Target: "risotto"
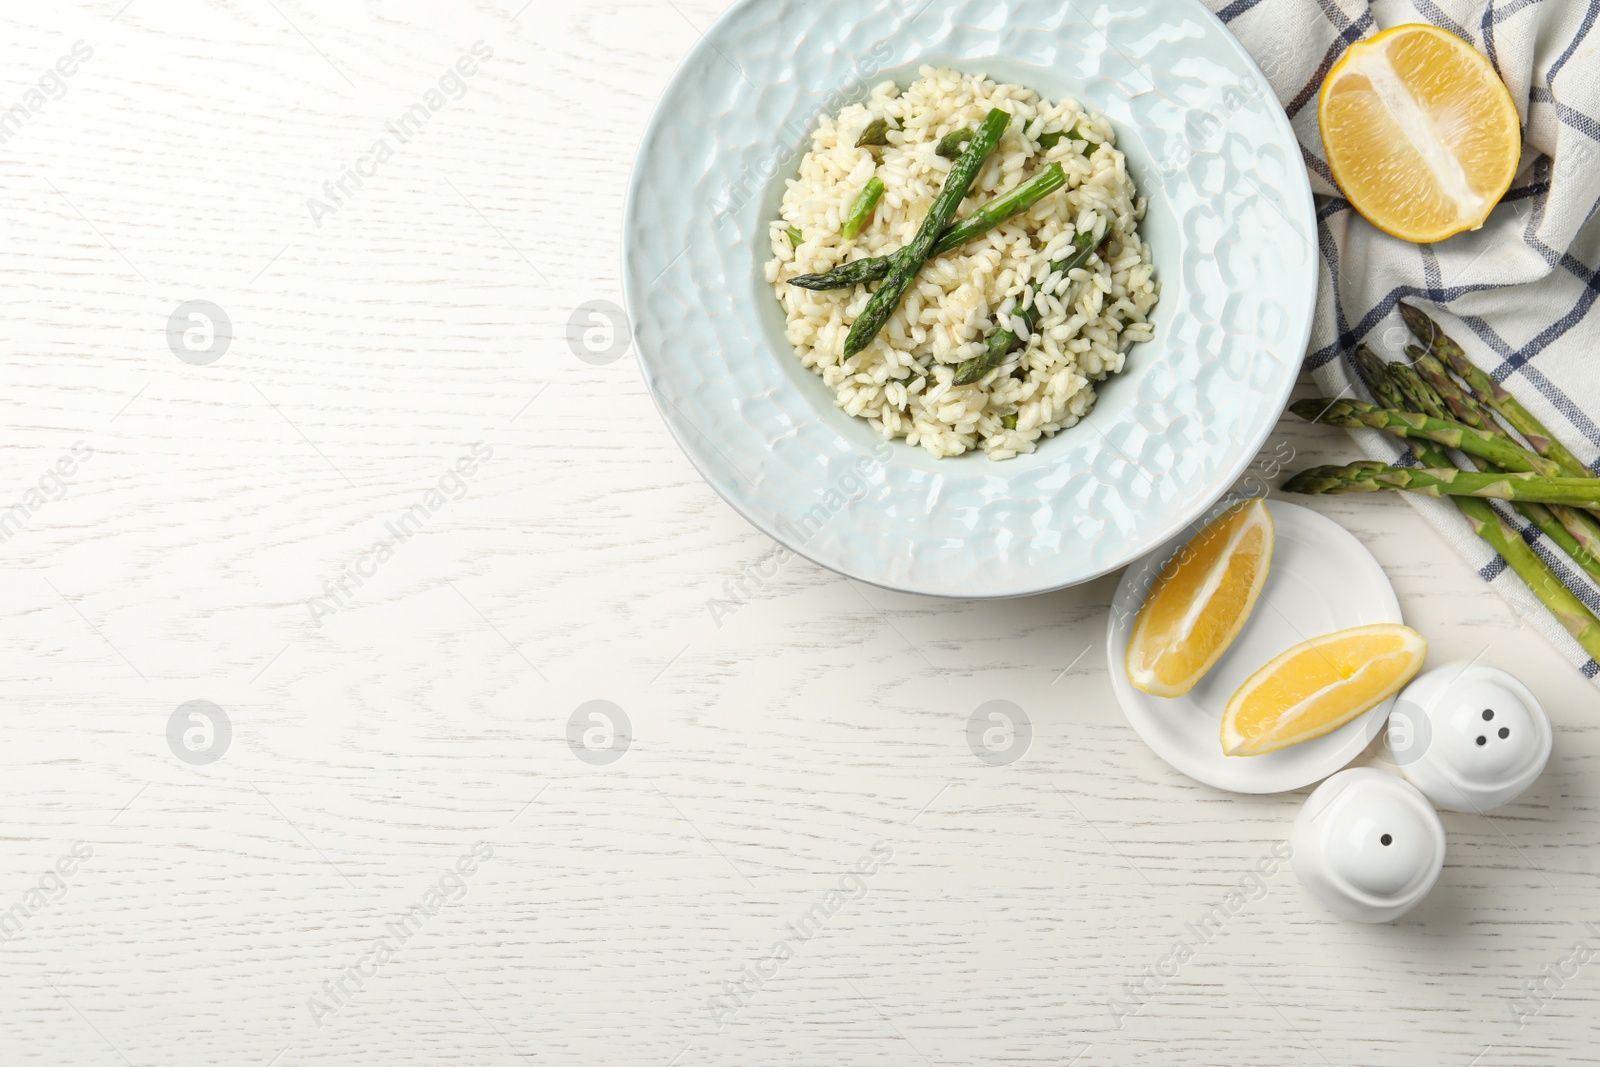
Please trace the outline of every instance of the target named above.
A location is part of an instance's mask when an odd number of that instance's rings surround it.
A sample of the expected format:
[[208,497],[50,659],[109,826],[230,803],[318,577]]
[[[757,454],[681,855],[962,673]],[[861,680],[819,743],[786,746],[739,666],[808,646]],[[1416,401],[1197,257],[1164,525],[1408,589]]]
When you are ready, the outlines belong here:
[[[981,448],[995,461],[1034,451],[1039,441],[1077,423],[1095,405],[1095,384],[1122,370],[1131,346],[1153,337],[1149,317],[1159,297],[1148,247],[1137,232],[1144,210],[1107,120],[1069,98],[1051,102],[1022,87],[926,66],[905,90],[884,82],[863,102],[822,118],[773,224],[767,275],[787,316],[787,337],[801,361],[831,387],[842,410],[870,421],[884,438],[901,438],[942,458]],[[955,223],[1015,205],[1008,193],[1061,186],[984,233],[926,261],[881,329],[863,350],[845,359],[845,338],[877,287],[871,272],[866,282],[817,292],[804,278],[891,257],[916,236],[971,132],[997,107],[1013,117],[957,212]]]

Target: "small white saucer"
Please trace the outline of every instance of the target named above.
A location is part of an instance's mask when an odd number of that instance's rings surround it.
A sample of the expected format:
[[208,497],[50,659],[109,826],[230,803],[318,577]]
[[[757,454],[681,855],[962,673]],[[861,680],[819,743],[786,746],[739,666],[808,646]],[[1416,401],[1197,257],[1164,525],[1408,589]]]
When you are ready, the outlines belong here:
[[1266,503],[1276,526],[1275,549],[1267,582],[1251,616],[1235,642],[1201,682],[1185,696],[1170,699],[1149,695],[1133,688],[1124,668],[1128,640],[1148,589],[1168,559],[1219,513],[1216,507],[1160,549],[1128,567],[1114,597],[1108,630],[1108,652],[1113,690],[1132,727],[1156,754],[1178,771],[1202,783],[1233,792],[1259,794],[1290,791],[1315,783],[1347,766],[1381,732],[1394,702],[1388,701],[1328,736],[1262,756],[1234,757],[1224,755],[1219,737],[1221,718],[1229,699],[1252,674],[1280,653],[1307,639],[1359,625],[1403,622],[1398,601],[1380,565],[1355,537],[1332,521],[1304,507],[1275,500]]

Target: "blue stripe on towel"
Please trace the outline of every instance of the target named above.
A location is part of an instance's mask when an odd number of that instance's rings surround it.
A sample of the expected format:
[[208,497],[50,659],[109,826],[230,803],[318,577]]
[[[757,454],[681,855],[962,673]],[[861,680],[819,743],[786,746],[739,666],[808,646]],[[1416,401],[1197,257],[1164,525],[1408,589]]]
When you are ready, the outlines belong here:
[[1553,83],[1555,78],[1584,41],[1600,13],[1600,0],[1590,0],[1582,24],[1577,33],[1558,59],[1550,65],[1544,77],[1545,85],[1553,91]]
[[1259,4],[1262,0],[1235,0],[1217,13],[1217,16],[1221,22],[1227,23],[1247,12]]
[[[1365,36],[1374,23],[1373,13],[1369,10],[1352,23],[1340,13],[1340,20],[1345,23],[1336,40],[1332,43],[1310,79],[1286,107],[1286,112],[1292,120],[1306,104],[1320,93],[1321,85],[1334,64],[1351,44]],[[1328,14],[1328,7],[1324,4],[1324,14]]]
[[1497,25],[1507,20],[1526,8],[1539,4],[1543,0],[1512,0],[1512,2],[1496,9],[1492,4],[1489,10],[1493,13],[1492,23]]
[[1432,0],[1411,0],[1412,6],[1431,23],[1447,30],[1470,43],[1473,36],[1467,29],[1455,21]]

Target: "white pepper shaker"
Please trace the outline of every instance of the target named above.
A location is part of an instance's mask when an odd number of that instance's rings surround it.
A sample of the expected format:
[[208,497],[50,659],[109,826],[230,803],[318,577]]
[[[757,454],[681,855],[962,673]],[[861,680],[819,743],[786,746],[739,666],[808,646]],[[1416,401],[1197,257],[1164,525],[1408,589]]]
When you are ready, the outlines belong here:
[[1358,922],[1381,923],[1399,918],[1418,904],[1435,885],[1445,858],[1445,834],[1434,806],[1414,787],[1396,776],[1369,767],[1342,771],[1323,782],[1306,801],[1296,821],[1292,837],[1294,870],[1307,890],[1333,912]]

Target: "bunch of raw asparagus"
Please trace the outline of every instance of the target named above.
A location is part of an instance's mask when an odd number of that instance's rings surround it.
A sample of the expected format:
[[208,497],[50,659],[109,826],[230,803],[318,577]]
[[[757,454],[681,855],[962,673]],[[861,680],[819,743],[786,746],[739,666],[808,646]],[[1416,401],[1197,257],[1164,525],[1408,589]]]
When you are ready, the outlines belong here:
[[[1423,311],[1402,302],[1399,307],[1410,331],[1421,344],[1406,347],[1407,362],[1386,362],[1364,345],[1356,350],[1356,367],[1378,404],[1354,400],[1306,400],[1291,405],[1292,412],[1311,421],[1342,427],[1379,429],[1405,439],[1421,468],[1367,462],[1312,468],[1290,478],[1282,488],[1296,493],[1323,494],[1401,490],[1451,498],[1482,539],[1498,553],[1590,655],[1600,661],[1600,620],[1560,579],[1534,548],[1535,537],[1523,537],[1485,498],[1511,502],[1516,512],[1592,578],[1600,578],[1600,478],[1550,434],[1537,418],[1479,367]],[[1471,463],[1454,463],[1446,448],[1465,454]]]

